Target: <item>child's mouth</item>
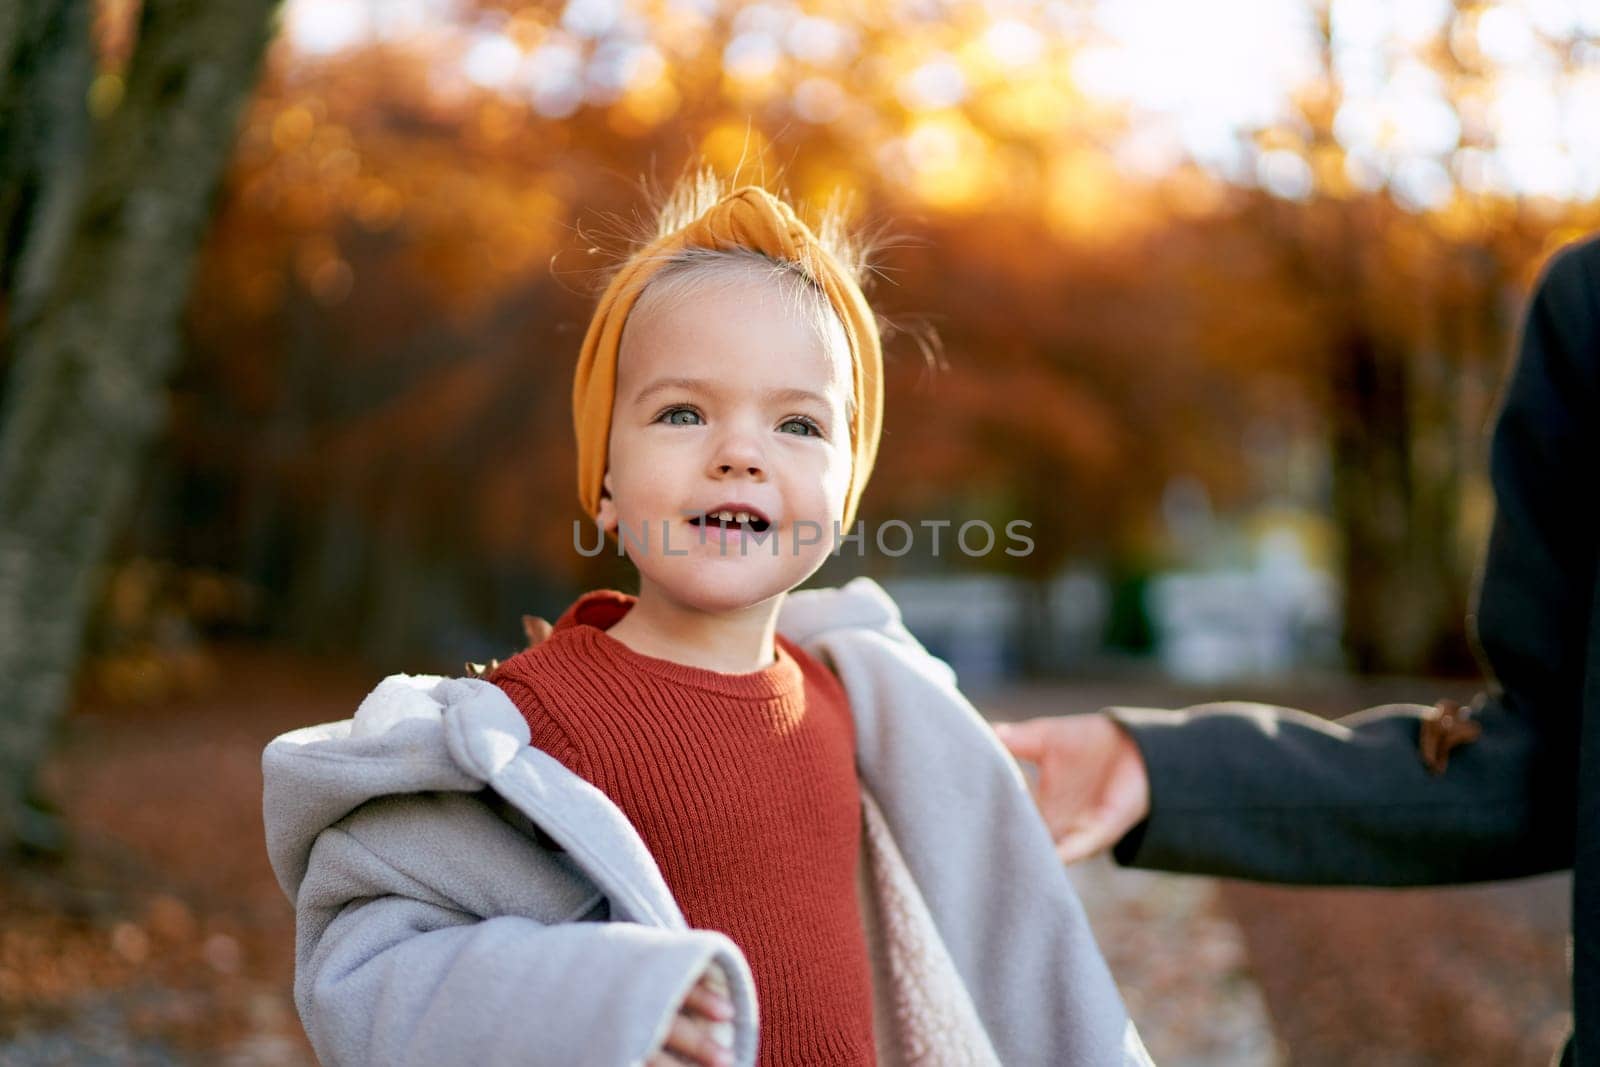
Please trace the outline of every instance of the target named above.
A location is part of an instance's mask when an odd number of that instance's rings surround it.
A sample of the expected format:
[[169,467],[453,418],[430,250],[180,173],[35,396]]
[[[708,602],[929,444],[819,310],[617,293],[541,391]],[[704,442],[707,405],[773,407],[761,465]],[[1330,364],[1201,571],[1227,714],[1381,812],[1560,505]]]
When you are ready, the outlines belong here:
[[699,527],[746,531],[758,533],[765,532],[770,526],[768,520],[743,512],[732,512],[724,510],[689,517],[689,523]]

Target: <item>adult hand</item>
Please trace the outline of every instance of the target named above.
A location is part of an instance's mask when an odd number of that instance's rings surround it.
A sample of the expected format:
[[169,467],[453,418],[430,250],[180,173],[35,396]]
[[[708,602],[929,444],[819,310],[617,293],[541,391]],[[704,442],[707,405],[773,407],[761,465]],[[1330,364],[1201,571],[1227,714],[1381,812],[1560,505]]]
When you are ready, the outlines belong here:
[[1091,714],[1039,718],[995,727],[998,737],[1016,758],[1038,765],[1038,780],[1033,786],[1033,796],[1063,862],[1072,863],[1107,849],[1150,813],[1150,789],[1143,758],[1131,736],[1103,712]]
[[686,997],[661,1049],[647,1061],[647,1067],[681,1067],[684,1063],[702,1067],[732,1067],[733,1059],[731,1048],[734,1011],[723,972],[716,964],[712,964]]

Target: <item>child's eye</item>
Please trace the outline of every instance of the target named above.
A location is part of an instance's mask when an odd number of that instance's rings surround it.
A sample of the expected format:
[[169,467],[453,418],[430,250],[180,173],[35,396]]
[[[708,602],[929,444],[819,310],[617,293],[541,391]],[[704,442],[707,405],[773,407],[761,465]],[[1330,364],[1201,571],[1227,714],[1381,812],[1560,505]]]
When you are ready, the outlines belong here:
[[[822,436],[820,427],[812,420],[802,415],[785,420],[780,426],[780,432],[792,433],[809,436]],[[791,427],[799,427],[798,431],[789,429]]]
[[[673,425],[698,425],[701,420],[699,413],[693,407],[681,406],[676,406],[667,409],[657,416],[655,421]],[[688,418],[680,418],[680,416],[688,416]]]

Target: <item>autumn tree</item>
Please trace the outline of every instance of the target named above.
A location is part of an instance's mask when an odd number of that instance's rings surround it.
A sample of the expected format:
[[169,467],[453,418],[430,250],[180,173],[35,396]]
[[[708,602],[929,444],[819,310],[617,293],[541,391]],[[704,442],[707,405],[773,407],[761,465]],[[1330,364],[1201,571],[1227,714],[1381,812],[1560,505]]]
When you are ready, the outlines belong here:
[[1499,35],[1526,37],[1525,48],[1549,59],[1529,66],[1542,97],[1557,102],[1586,70],[1574,60],[1584,35],[1577,23],[1538,30],[1512,8],[1460,3],[1372,56],[1390,88],[1375,96],[1370,70],[1351,63],[1336,30],[1337,4],[1313,3],[1320,75],[1301,88],[1285,121],[1253,131],[1252,147],[1266,194],[1253,198],[1242,216],[1272,249],[1279,273],[1314,318],[1306,379],[1325,420],[1332,476],[1330,506],[1341,536],[1345,645],[1352,665],[1366,673],[1469,669],[1464,622],[1474,567],[1487,532],[1484,478],[1487,424],[1510,351],[1522,295],[1543,254],[1597,220],[1568,190],[1519,187],[1492,173],[1523,149],[1505,140],[1520,119],[1494,114],[1511,73]]
[[[729,6],[489,3],[464,5],[440,24],[372,31],[278,55],[246,122],[190,314],[191,363],[179,387],[171,438],[188,475],[216,488],[216,535],[193,547],[210,564],[246,572],[269,591],[275,633],[404,664],[427,652],[452,663],[473,632],[515,633],[516,612],[623,573],[574,555],[571,433],[565,389],[594,290],[649,211],[640,176],[666,182],[694,155],[814,202],[849,193],[863,225],[888,227],[870,296],[891,319],[885,447],[862,516],[1030,518],[1040,534],[1032,557],[981,561],[1042,588],[1067,561],[1137,553],[1160,540],[1162,490],[1178,477],[1202,481],[1224,511],[1259,503],[1251,429],[1266,423],[1294,442],[1321,436],[1334,460],[1328,501],[1346,541],[1348,644],[1363,669],[1417,668],[1457,638],[1473,518],[1482,495],[1471,459],[1528,266],[1553,233],[1582,214],[1460,186],[1462,210],[1407,199],[1405,181],[1362,171],[1335,116],[1347,91],[1323,23],[1324,62],[1281,121],[1238,132],[1247,168],[1227,175],[1194,157],[1131,173],[1118,157],[1140,130],[1127,108],[1080,85],[1077,61],[1098,35],[1093,3],[1046,4],[997,15],[987,4]],[[1473,93],[1451,89],[1437,107],[1470,117]],[[1439,72],[1455,61],[1424,44],[1415,63]],[[1434,37],[1480,16],[1463,7]]]
[[[4,346],[7,376],[0,418],[0,674],[10,686],[0,733],[0,843],[7,847],[55,847],[59,831],[30,798],[35,771],[70,692],[86,618],[94,599],[102,561],[126,514],[148,445],[165,423],[165,385],[180,352],[178,328],[195,261],[241,108],[250,94],[267,41],[276,0],[221,4],[179,0],[147,0],[137,7],[137,27],[118,25],[99,37],[108,50],[104,67],[94,62],[88,0],[21,0],[0,14],[0,223],[5,229],[0,274],[6,292]],[[108,5],[101,16],[126,19],[135,13],[126,5]]]

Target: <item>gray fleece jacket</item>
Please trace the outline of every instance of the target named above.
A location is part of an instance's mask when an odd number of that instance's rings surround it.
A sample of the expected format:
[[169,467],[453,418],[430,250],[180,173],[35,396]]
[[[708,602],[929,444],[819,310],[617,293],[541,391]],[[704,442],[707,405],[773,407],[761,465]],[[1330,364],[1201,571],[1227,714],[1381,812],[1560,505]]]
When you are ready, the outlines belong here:
[[[319,1058],[327,1065],[632,1065],[657,1052],[685,995],[710,964],[726,973],[736,1011],[732,1040],[737,1064],[755,1064],[760,1015],[748,966],[739,947],[722,933],[688,927],[646,846],[621,811],[599,790],[529,743],[527,723],[498,686],[474,679],[395,675],[379,684],[350,719],[296,730],[272,740],[263,756],[266,837],[273,869],[297,913],[295,1004]],[[875,1025],[881,1064],[1115,1066],[1150,1063],[1016,765],[956,686],[954,674],[906,631],[895,604],[875,581],[859,577],[841,587],[790,593],[778,619],[779,630],[837,672],[854,713],[864,826],[858,886],[873,964]]]

